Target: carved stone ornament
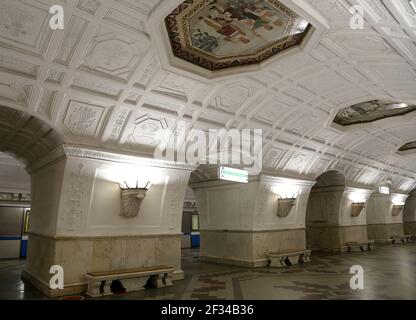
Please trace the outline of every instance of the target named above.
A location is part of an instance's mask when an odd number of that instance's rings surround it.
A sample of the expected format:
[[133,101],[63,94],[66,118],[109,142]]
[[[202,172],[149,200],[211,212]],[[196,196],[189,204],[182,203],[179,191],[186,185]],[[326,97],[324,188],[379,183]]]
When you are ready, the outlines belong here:
[[148,189],[146,188],[130,188],[126,189],[121,189],[121,206],[120,215],[126,218],[132,218],[137,216],[140,210],[141,204],[147,193]]
[[394,216],[399,216],[403,211],[404,206],[402,205],[393,205],[392,214]]
[[295,206],[296,202],[296,198],[280,199],[279,197],[278,202],[278,209],[277,213],[278,217],[279,217],[283,218],[288,216],[292,208]]
[[359,217],[365,205],[364,203],[353,203],[351,207],[351,216],[354,217]]

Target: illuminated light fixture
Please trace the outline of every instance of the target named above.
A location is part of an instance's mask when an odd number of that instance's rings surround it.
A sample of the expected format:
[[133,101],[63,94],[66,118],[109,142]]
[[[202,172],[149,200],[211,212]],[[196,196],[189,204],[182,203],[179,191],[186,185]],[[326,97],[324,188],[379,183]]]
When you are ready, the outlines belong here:
[[391,196],[391,201],[393,205],[392,210],[392,215],[394,216],[398,216],[403,212],[405,201],[405,197],[404,199],[403,195],[397,194]]
[[379,193],[384,194],[390,194],[390,190],[389,187],[385,186],[380,186],[379,189]]
[[120,183],[121,195],[121,203],[120,216],[127,218],[132,218],[137,216],[139,212],[142,202],[146,195],[149,188],[150,181],[143,188],[139,188],[137,181],[136,183],[136,187],[131,189],[125,181],[123,187]]
[[361,192],[354,192],[350,194],[349,198],[352,202],[351,209],[351,216],[354,217],[359,217],[362,211],[365,207],[366,198],[364,194]]
[[351,210],[351,215],[352,217],[356,217],[360,216],[361,213],[365,206],[365,203],[352,203]]
[[414,0],[409,0],[409,4],[413,10],[414,12],[415,14],[416,12],[416,1]]
[[294,185],[282,184],[278,184],[272,188],[272,192],[276,194],[278,198],[277,216],[283,218],[288,216],[292,208],[296,205],[296,201],[299,195],[299,188]]
[[393,205],[400,206],[404,206],[405,202],[403,200],[400,196],[396,196],[391,198],[393,199],[391,200],[393,204]]
[[233,181],[233,182],[248,183],[248,171],[244,170],[240,170],[238,169],[221,166],[220,166],[218,170],[218,175],[220,180]]

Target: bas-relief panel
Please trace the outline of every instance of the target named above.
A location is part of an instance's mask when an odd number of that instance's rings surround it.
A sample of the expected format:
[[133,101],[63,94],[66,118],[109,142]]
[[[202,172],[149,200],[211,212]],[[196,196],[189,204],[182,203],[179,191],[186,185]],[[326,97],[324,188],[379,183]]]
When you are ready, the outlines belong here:
[[174,54],[183,59],[201,66],[210,70],[216,70],[228,67],[260,62],[290,47],[300,44],[310,27],[308,22],[279,1],[273,0],[187,0],[175,9],[165,20]]
[[394,102],[390,101],[379,100],[375,100],[357,104],[343,109],[335,116],[334,122],[338,124],[343,126],[347,126],[355,124],[372,122],[378,120],[382,119],[396,116],[403,115],[416,110],[416,105],[409,105],[405,103]]
[[75,101],[71,101],[66,116],[64,120],[64,124],[73,135],[92,136],[96,134],[99,124],[105,109],[100,106],[91,105],[84,103]]

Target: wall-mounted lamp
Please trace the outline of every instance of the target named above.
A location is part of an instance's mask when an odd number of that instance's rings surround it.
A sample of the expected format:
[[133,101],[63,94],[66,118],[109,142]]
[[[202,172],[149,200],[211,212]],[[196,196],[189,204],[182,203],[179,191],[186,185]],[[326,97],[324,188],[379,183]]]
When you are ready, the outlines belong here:
[[280,184],[273,187],[272,190],[277,196],[278,199],[277,216],[283,218],[288,216],[292,208],[296,205],[296,201],[299,195],[299,189],[297,186],[293,185]]
[[292,208],[295,206],[297,198],[289,198],[285,199],[281,198],[278,198],[278,206],[277,213],[278,217],[282,217],[283,218],[288,216]]
[[365,203],[363,202],[360,202],[356,203],[352,203],[351,210],[351,216],[354,217],[359,217],[361,213],[365,206]]
[[362,211],[365,207],[365,204],[367,199],[366,194],[362,191],[355,191],[351,193],[350,192],[349,198],[352,202],[351,207],[351,216],[354,217],[359,217]]
[[403,212],[404,206],[405,205],[393,205],[392,211],[392,215],[394,216],[398,216]]
[[143,188],[139,188],[137,181],[135,188],[130,188],[126,182],[124,182],[124,186],[120,184],[121,194],[121,205],[120,216],[128,218],[132,218],[137,216],[140,209],[141,204],[146,195],[149,188],[150,181]]

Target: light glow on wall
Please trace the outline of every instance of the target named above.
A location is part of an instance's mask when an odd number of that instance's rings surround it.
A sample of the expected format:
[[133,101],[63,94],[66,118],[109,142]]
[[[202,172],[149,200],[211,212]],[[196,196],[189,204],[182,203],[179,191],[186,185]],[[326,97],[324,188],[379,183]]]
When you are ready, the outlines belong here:
[[162,183],[163,175],[160,168],[142,166],[134,165],[121,165],[119,166],[113,166],[100,170],[100,178],[117,183],[123,188],[126,188],[126,184],[130,188],[143,188],[147,185],[147,189],[153,184],[158,184]]
[[354,203],[365,203],[366,201],[366,197],[364,193],[357,191],[358,192],[354,192],[349,195],[349,199]]
[[280,183],[275,185],[271,188],[272,192],[276,194],[279,198],[284,199],[296,199],[299,195],[300,191],[299,186],[291,184],[282,184]]
[[405,200],[402,195],[392,195],[391,200],[392,204],[394,205],[401,206],[405,204]]

